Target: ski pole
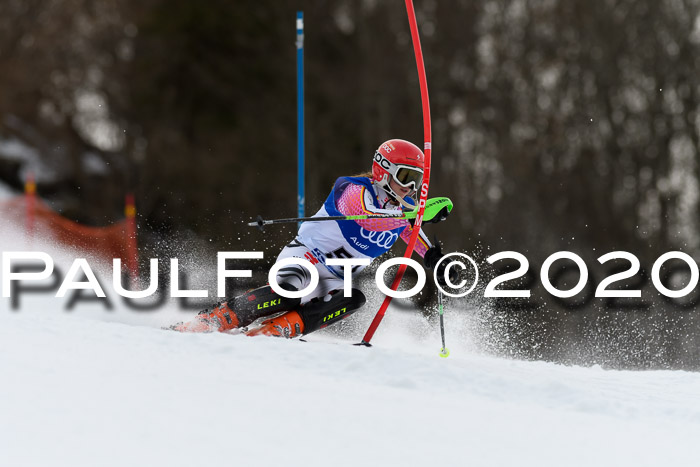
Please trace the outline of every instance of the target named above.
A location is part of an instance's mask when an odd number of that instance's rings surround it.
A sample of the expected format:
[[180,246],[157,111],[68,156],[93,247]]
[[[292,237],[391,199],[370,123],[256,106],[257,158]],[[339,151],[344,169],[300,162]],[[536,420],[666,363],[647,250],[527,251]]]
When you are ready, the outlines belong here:
[[257,218],[255,222],[249,222],[247,226],[257,227],[262,231],[266,225],[273,225],[285,223],[313,222],[322,221],[362,220],[367,219],[385,219],[389,218],[400,219],[410,219],[400,212],[395,215],[362,215],[340,216],[310,217],[284,218],[282,219],[266,220],[259,216]]
[[[338,216],[310,217],[285,218],[281,219],[265,220],[260,216],[253,222],[249,222],[247,226],[257,227],[262,231],[265,225],[270,225],[286,223],[352,220],[381,219],[401,219],[408,220],[417,218],[418,209],[406,212],[398,212],[395,214],[378,214],[360,215]],[[445,197],[437,197],[429,200],[425,206],[424,215],[424,219],[447,218],[453,207],[451,200]]]
[[444,319],[443,296],[442,290],[438,286],[438,301],[439,315],[440,327],[442,343],[442,347],[440,353],[440,357],[446,358],[450,355],[449,349],[446,348],[445,342]]

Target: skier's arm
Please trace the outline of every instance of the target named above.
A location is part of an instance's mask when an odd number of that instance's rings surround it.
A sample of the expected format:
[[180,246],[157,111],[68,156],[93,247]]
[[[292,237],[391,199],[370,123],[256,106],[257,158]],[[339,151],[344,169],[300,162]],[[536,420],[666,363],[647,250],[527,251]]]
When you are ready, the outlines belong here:
[[[421,229],[417,240],[414,249],[414,251],[423,257],[428,249],[432,246],[424,232]],[[412,233],[414,228],[413,226],[408,226],[399,236],[408,244]]]
[[[363,186],[352,184],[345,189],[337,203],[337,209],[344,215],[389,214],[395,214],[397,210],[388,210],[376,208],[372,202],[372,198]],[[367,230],[374,231],[382,231],[405,227],[400,236],[407,244],[414,229],[406,219],[384,219],[375,219],[355,220],[358,224]],[[432,245],[422,230],[421,230],[414,249],[421,257],[424,257],[425,253]]]
[[[354,184],[350,184],[343,192],[337,202],[337,209],[344,215],[349,215],[397,214],[397,210],[392,210],[380,209],[373,205],[371,197],[364,186]],[[407,220],[401,219],[383,218],[385,219],[367,219],[354,221],[367,230],[374,231],[385,231],[410,226]]]

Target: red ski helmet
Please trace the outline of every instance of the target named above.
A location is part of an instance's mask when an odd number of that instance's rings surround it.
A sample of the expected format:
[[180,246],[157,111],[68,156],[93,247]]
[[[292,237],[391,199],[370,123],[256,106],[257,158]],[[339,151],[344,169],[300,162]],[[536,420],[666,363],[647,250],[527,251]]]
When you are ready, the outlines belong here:
[[411,195],[419,190],[422,181],[425,157],[422,151],[415,145],[407,141],[399,139],[394,139],[383,142],[375,152],[372,168],[373,180],[393,197],[397,199],[400,197],[389,187],[392,179],[401,186],[412,189]]

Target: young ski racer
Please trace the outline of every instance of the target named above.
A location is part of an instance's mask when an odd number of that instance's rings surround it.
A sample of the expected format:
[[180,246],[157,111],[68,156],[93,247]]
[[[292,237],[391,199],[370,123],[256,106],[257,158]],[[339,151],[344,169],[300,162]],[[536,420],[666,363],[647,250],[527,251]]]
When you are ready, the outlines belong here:
[[[267,285],[215,305],[213,309],[201,311],[193,321],[174,325],[170,328],[182,332],[224,332],[240,327],[249,335],[266,335],[292,338],[321,329],[350,315],[365,303],[365,298],[361,291],[352,288],[352,297],[343,297],[343,267],[326,264],[328,258],[365,258],[371,260],[388,251],[400,236],[407,243],[415,227],[406,219],[385,218],[377,219],[307,222],[302,224],[295,239],[282,250],[276,261],[292,257],[305,259],[315,266],[319,275],[319,282],[314,291],[302,298],[286,298],[276,293]],[[393,139],[382,144],[375,153],[371,172],[358,177],[342,177],[338,179],[325,202],[314,217],[384,214],[394,214],[414,210],[415,201],[413,197],[421,186],[425,157],[420,149],[408,141]],[[280,268],[276,276],[280,289],[299,292],[310,284],[311,276],[307,269],[297,263]],[[427,268],[432,269],[443,256],[439,244],[433,246],[421,230],[414,250],[422,257]],[[445,209],[429,218],[425,212],[423,222],[440,222],[448,216],[449,210]],[[250,330],[245,329],[261,317],[278,315],[263,322],[260,326]],[[458,275],[454,267],[450,272],[450,280],[455,283]],[[366,266],[355,266],[352,271],[353,277]],[[438,277],[444,282],[444,272],[439,271]]]

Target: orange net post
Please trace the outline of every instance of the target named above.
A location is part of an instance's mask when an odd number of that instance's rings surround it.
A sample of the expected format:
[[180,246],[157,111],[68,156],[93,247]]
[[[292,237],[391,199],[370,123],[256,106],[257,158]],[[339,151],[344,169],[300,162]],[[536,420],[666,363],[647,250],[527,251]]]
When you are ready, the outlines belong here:
[[138,256],[137,237],[136,214],[134,195],[130,193],[126,195],[125,206],[125,233],[126,263],[132,283],[138,278]]
[[36,184],[34,174],[30,171],[26,177],[24,189],[25,193],[25,231],[27,239],[31,240],[34,235],[36,207]]

